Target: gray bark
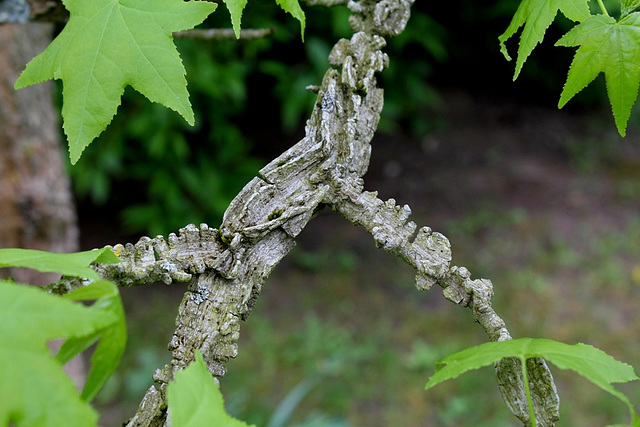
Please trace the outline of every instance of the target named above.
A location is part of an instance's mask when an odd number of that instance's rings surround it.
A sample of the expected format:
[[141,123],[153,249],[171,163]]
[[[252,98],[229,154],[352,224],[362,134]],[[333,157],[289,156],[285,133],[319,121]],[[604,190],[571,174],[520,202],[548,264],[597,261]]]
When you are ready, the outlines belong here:
[[[303,139],[260,171],[260,175],[247,184],[230,205],[219,229],[191,225],[168,237],[144,238],[135,244],[117,245],[112,249],[122,259],[122,264],[94,266],[100,275],[123,286],[145,285],[157,282],[188,282],[188,289],[180,305],[173,337],[169,345],[173,360],[154,374],[155,385],[148,390],[135,416],[129,421],[128,426],[158,426],[167,424],[165,389],[174,374],[193,360],[195,351],[200,349],[211,372],[218,377],[225,374],[225,362],[237,354],[240,322],[248,316],[270,272],[295,244],[294,240],[319,207],[326,205],[371,234],[376,245],[400,257],[416,270],[416,287],[421,290],[428,290],[435,284],[441,286],[445,297],[456,304],[469,308],[492,341],[512,339],[505,324],[491,307],[492,283],[484,279],[472,280],[467,268],[450,266],[451,256],[450,244],[446,237],[426,227],[419,228],[409,218],[411,211],[408,206],[398,207],[393,199],[383,202],[375,193],[363,191],[363,176],[369,165],[371,139],[376,129],[383,104],[383,92],[376,84],[376,74],[386,67],[389,58],[380,50],[385,46],[385,38],[400,34],[409,18],[412,0],[363,0],[348,3],[353,13],[350,21],[355,33],[350,40],[340,40],[333,48],[329,60],[336,69],[328,69],[318,90],[318,97]],[[536,405],[537,425],[548,426],[558,419],[558,399],[550,372],[542,359],[527,363]],[[518,364],[507,359],[496,366],[499,387],[510,409],[525,424],[530,424],[521,372]],[[71,279],[57,283],[57,292],[63,292],[79,284]]]

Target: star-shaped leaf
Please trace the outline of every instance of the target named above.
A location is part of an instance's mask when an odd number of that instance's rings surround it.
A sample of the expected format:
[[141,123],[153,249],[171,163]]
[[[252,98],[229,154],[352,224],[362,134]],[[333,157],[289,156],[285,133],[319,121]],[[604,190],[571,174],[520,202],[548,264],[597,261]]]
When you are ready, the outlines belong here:
[[125,87],[130,85],[150,100],[164,105],[180,113],[190,125],[194,123],[194,117],[186,87],[185,71],[172,39],[172,32],[189,29],[202,22],[216,7],[214,3],[203,1],[163,0],[63,0],[64,5],[70,12],[69,22],[55,40],[39,55],[31,61],[16,82],[15,87],[19,88],[50,79],[61,79],[63,83],[63,125],[69,144],[71,162],[75,163],[85,148],[104,130],[115,114]]
[[640,13],[636,12],[629,15],[617,22],[612,17],[601,15],[594,16],[575,27],[559,40],[555,45],[562,46],[580,46],[573,59],[559,103],[560,109],[576,94],[594,80],[602,71],[605,75],[607,90],[617,128],[620,134],[624,137],[631,109],[637,98],[640,80]]
[[504,33],[499,36],[501,51],[507,60],[511,60],[504,43],[517,32],[520,27],[524,25],[519,44],[514,80],[517,78],[526,60],[537,44],[541,43],[546,31],[557,15],[558,11],[562,12],[567,18],[575,22],[581,22],[590,16],[588,0],[522,0],[510,24]]

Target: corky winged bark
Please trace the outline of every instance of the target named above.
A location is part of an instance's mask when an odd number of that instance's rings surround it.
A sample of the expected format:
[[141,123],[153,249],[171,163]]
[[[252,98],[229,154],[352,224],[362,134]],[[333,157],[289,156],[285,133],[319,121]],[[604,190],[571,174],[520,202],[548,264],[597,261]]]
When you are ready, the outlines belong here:
[[[154,374],[155,385],[148,390],[135,416],[128,422],[127,426],[158,426],[167,424],[165,390],[174,373],[193,361],[196,349],[201,351],[211,372],[218,377],[225,375],[225,361],[237,355],[240,324],[250,313],[270,272],[295,244],[294,240],[318,208],[327,206],[370,233],[376,245],[400,257],[416,270],[416,287],[426,291],[436,284],[442,287],[445,298],[471,310],[492,341],[511,339],[504,323],[491,307],[492,285],[488,279],[472,279],[467,268],[450,266],[451,254],[449,240],[425,226],[419,229],[409,218],[411,211],[408,206],[398,206],[394,200],[381,201],[375,192],[363,191],[363,176],[368,168],[371,148],[370,142],[376,129],[383,104],[383,91],[376,85],[376,75],[387,66],[388,58],[382,51],[386,37],[396,36],[403,30],[409,18],[412,0],[362,0],[347,3],[353,14],[349,19],[355,35],[349,40],[339,40],[328,57],[331,65],[318,89],[318,97],[303,139],[260,171],[260,175],[247,184],[230,205],[219,229],[190,225],[169,237],[143,238],[135,244],[115,245],[113,249],[122,264],[94,266],[100,275],[123,286],[146,285],[157,283],[188,282],[188,287],[180,306],[174,334],[169,345],[172,361]],[[552,378],[544,361],[538,359],[528,362],[538,426],[548,426],[558,419],[558,400]],[[498,385],[510,409],[525,425],[530,423],[519,362],[508,359],[496,365]],[[55,287],[59,293],[80,285],[76,280],[61,280]],[[322,4],[324,0],[312,0],[314,4]]]

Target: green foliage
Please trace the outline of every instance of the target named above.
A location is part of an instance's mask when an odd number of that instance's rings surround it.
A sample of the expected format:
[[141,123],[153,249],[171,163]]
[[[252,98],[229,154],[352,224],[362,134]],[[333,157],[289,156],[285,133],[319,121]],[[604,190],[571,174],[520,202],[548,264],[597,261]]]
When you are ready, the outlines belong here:
[[639,7],[640,7],[640,1],[638,0],[621,0],[621,16],[624,17],[632,12]]
[[624,137],[632,108],[637,98],[640,81],[640,14],[632,13],[640,4],[637,0],[621,0],[620,5],[621,17],[617,20],[610,16],[602,0],[597,0],[602,15],[591,15],[587,2],[583,0],[523,0],[506,31],[499,38],[501,50],[507,60],[511,59],[504,43],[514,35],[519,28],[524,25],[519,46],[514,80],[517,78],[525,62],[537,44],[543,40],[545,33],[559,10],[572,21],[580,23],[556,42],[556,46],[579,47],[571,64],[558,106],[561,108],[579,92],[591,83],[601,72],[605,75],[607,91],[618,131]]
[[626,133],[626,126],[630,116],[632,107],[636,101],[640,79],[640,13],[633,13],[617,21],[610,16],[596,15],[591,17],[575,27],[558,41],[555,45],[571,47],[580,46],[575,55],[559,102],[560,109],[575,95],[595,79],[600,72],[604,73],[606,80],[606,86],[618,130],[623,137]]
[[627,405],[634,426],[640,426],[640,419],[629,399],[623,394],[614,388],[611,384],[639,380],[632,367],[615,359],[597,348],[580,343],[575,345],[570,345],[546,339],[521,338],[513,340],[487,343],[477,346],[468,348],[447,356],[437,362],[437,370],[427,383],[424,389],[428,389],[446,380],[455,378],[468,371],[493,364],[506,357],[516,357],[521,361],[524,380],[530,412],[533,417],[533,411],[526,369],[526,360],[530,358],[539,357],[543,358],[560,368],[573,370],[599,387],[623,401]]
[[7,248],[5,249],[0,249],[0,268],[5,267],[24,267],[34,269],[41,272],[56,272],[64,275],[84,277],[89,279],[96,280],[100,279],[96,272],[89,267],[90,263],[97,262],[111,264],[121,262],[109,248],[67,254],[53,253],[44,251],[15,248]]
[[93,307],[104,312],[113,314],[117,320],[110,327],[99,333],[89,336],[67,340],[60,349],[56,357],[62,365],[73,357],[86,349],[100,339],[91,357],[91,367],[81,395],[82,399],[88,401],[92,400],[113,374],[118,366],[125,349],[127,338],[127,331],[123,305],[118,289],[112,282],[101,280],[84,287],[79,288],[70,293],[63,296],[63,298],[74,301],[96,300]]
[[276,0],[276,3],[281,6],[282,9],[289,13],[300,22],[301,28],[301,35],[304,40],[305,20],[305,16],[299,4],[298,0]]
[[195,360],[182,371],[176,372],[174,380],[167,386],[167,398],[172,425],[178,427],[220,426],[231,427],[247,427],[247,424],[228,415],[225,411],[222,396],[204,362],[202,354],[196,349]]
[[44,51],[30,62],[15,84],[17,89],[49,79],[62,79],[64,86],[63,125],[69,144],[71,163],[77,162],[83,150],[106,128],[115,114],[125,87],[130,85],[149,99],[171,108],[183,116],[188,123],[193,125],[194,117],[186,87],[185,71],[177,51],[172,41],[172,32],[189,29],[200,23],[216,8],[215,4],[203,1],[159,0],[154,1],[130,0],[98,0],[90,2],[66,0],[65,5],[69,10],[71,19],[60,34]]
[[188,77],[193,107],[201,122],[191,128],[178,116],[157,104],[150,103],[133,91],[126,91],[123,100],[122,111],[101,137],[101,143],[89,147],[83,155],[83,161],[69,169],[78,199],[87,199],[97,205],[109,204],[111,210],[122,208],[120,215],[127,231],[143,232],[150,235],[166,234],[188,223],[217,222],[233,197],[257,172],[263,164],[249,152],[249,141],[242,133],[238,121],[244,112],[247,95],[246,80],[252,71],[255,57],[262,50],[241,42],[229,41],[222,42],[179,39],[176,43],[182,55],[186,68],[190,70]]
[[[0,426],[12,423],[22,426],[96,426],[97,414],[87,404],[99,391],[117,367],[126,344],[126,327],[122,302],[117,288],[112,282],[98,280],[63,297],[46,294],[40,289],[0,280],[0,377],[4,378],[0,385]],[[42,271],[100,279],[89,266],[93,262],[115,263],[120,261],[107,247],[103,249],[70,254],[58,254],[22,249],[0,249],[0,266],[27,267]],[[99,340],[91,359],[91,368],[82,393],[79,397],[74,385],[61,368],[68,361]],[[49,340],[66,338],[56,356],[52,357],[46,345]],[[79,300],[97,300],[90,307],[70,302]]]
[[106,311],[82,306],[43,292],[39,289],[22,285],[16,285],[6,281],[0,281],[0,378],[0,402],[0,425],[16,424],[22,427],[29,426],[39,427],[52,426],[96,426],[97,414],[77,394],[74,384],[64,373],[60,362],[53,359],[46,345],[49,340],[60,338],[76,338],[92,336],[106,330],[119,320],[116,316]]
[[[247,0],[223,0],[228,9],[231,16],[232,25],[237,38],[240,34],[241,19],[244,9],[247,3]],[[300,6],[298,0],[276,0],[276,2],[284,11],[289,13],[300,22],[302,39],[304,40],[305,22],[305,15]]]
[[[71,0],[63,2],[70,12],[69,22],[57,38],[39,55],[30,62],[15,84],[17,89],[51,79],[63,80],[63,127],[68,138],[71,163],[75,164],[86,147],[103,132],[115,115],[126,86],[131,86],[149,99],[176,111],[192,126],[195,120],[186,85],[185,70],[173,42],[172,32],[190,29],[204,21],[216,8],[216,4],[204,1],[163,0],[154,2],[145,0],[102,0],[86,4]],[[305,16],[297,0],[276,0],[277,4],[300,22],[302,38],[304,36]],[[239,37],[241,17],[247,0],[226,0],[235,33]]]
[[[77,198],[82,204],[109,205],[110,212],[118,212],[125,231],[153,235],[169,233],[188,223],[217,223],[231,200],[265,163],[259,156],[269,157],[287,148],[300,131],[315,101],[315,95],[304,90],[308,84],[319,84],[328,65],[327,59],[333,40],[350,35],[347,7],[314,8],[307,20],[305,43],[301,45],[298,24],[268,2],[251,2],[242,13],[243,24],[252,28],[273,27],[274,35],[266,39],[243,41],[179,39],[175,41],[185,66],[192,107],[197,118],[195,127],[190,127],[179,116],[157,104],[151,103],[134,91],[126,90],[117,116],[100,137],[100,144],[90,145],[83,153],[82,161],[69,168]],[[390,40],[386,51],[395,59],[380,78],[385,89],[385,106],[380,128],[386,132],[410,132],[420,136],[433,127],[434,120],[425,120],[423,112],[435,106],[439,99],[428,82],[433,70],[432,61],[447,61],[447,30],[421,11],[413,11],[407,30],[400,36]],[[228,16],[217,13],[210,16],[205,24],[215,27],[228,25]],[[247,125],[246,117],[251,117],[251,126]]]
[[589,17],[589,13],[588,0],[523,0],[516,12],[508,28],[499,38],[502,53],[509,60],[511,59],[504,43],[517,32],[519,28],[524,25],[524,28],[520,40],[514,76],[514,80],[517,78],[525,62],[537,44],[541,43],[548,28],[557,15],[558,11],[562,12],[565,16],[573,21],[579,22],[584,20]]

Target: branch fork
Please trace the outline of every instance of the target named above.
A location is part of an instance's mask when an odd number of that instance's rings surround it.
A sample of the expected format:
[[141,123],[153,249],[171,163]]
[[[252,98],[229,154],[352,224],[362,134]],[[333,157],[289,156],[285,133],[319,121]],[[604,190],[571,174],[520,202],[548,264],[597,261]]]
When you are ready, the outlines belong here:
[[[154,374],[155,385],[148,390],[135,416],[128,422],[128,426],[167,426],[165,389],[174,374],[193,360],[196,348],[201,351],[210,371],[219,378],[225,374],[225,361],[237,355],[240,324],[250,313],[269,274],[295,244],[294,240],[319,208],[326,205],[354,224],[365,228],[372,236],[376,245],[398,256],[416,270],[416,288],[426,291],[436,284],[442,287],[445,298],[458,305],[469,308],[492,341],[512,339],[505,324],[492,308],[493,287],[488,279],[472,279],[467,268],[451,266],[451,248],[447,237],[426,227],[419,228],[410,218],[411,210],[408,205],[398,206],[393,198],[382,202],[375,192],[364,191],[363,177],[368,168],[371,149],[370,142],[377,127],[383,104],[383,91],[377,86],[376,75],[388,65],[388,56],[380,50],[386,45],[385,38],[400,34],[408,21],[413,0],[350,0],[347,5],[354,13],[349,19],[355,33],[350,40],[342,39],[332,49],[328,62],[339,69],[329,68],[317,90],[318,96],[303,139],[266,166],[244,188],[230,204],[219,229],[190,225],[167,237],[142,238],[135,244],[117,245],[112,248],[123,262],[115,265],[96,265],[95,269],[103,277],[124,286],[148,285],[161,281],[166,283],[187,282],[187,290],[179,308],[175,331],[169,345],[172,361]],[[551,426],[558,417],[558,399],[550,372],[542,359],[532,359],[527,365],[532,387],[538,425]],[[499,387],[511,411],[526,425],[531,423],[519,362],[505,359],[496,366]],[[55,285],[58,293],[83,284],[66,278]]]

